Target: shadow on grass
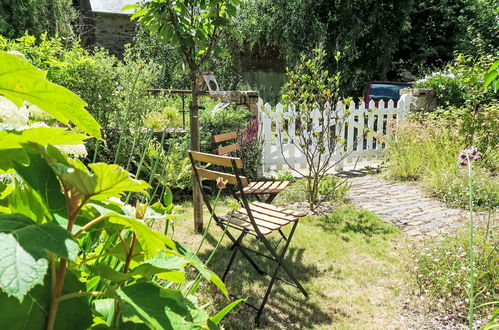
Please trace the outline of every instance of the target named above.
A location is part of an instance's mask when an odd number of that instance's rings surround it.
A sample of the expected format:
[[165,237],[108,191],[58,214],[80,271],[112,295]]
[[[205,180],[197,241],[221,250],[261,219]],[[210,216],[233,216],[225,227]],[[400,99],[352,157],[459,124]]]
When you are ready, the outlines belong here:
[[314,223],[320,226],[324,231],[335,233],[343,233],[352,236],[364,236],[366,241],[375,236],[380,237],[399,232],[398,228],[378,218],[375,214],[349,206],[335,210],[332,214],[328,214],[314,219]]
[[[260,320],[260,328],[275,329],[294,329],[311,328],[321,325],[331,324],[333,321],[330,316],[322,312],[320,306],[314,301],[322,301],[321,296],[316,299],[306,298],[298,289],[280,281],[276,281],[273,288]],[[239,251],[226,280],[226,283],[229,293],[240,298],[247,298],[247,302],[255,306],[259,307],[271,279],[271,276],[261,276],[256,271]],[[294,274],[310,295],[320,295],[320,292],[311,292],[313,286],[308,284],[312,278],[320,276],[320,272],[315,265],[307,264],[304,259],[305,248],[293,247],[293,240],[285,256],[285,263]],[[222,323],[226,329],[252,329],[256,327],[254,320],[257,311],[244,304],[240,304],[236,312],[227,316]],[[230,239],[224,238],[225,245],[220,247],[213,259],[211,266],[215,272],[221,276],[224,272],[232,252]],[[277,265],[275,262],[249,251],[250,255],[260,268],[268,273],[272,273]],[[261,253],[269,254],[265,247],[255,239],[248,237],[243,241],[243,245]],[[218,311],[227,304],[227,299],[217,299],[217,307]],[[217,241],[213,236],[207,234],[207,240],[213,247]],[[278,276],[289,281],[286,273],[280,269]],[[270,237],[269,241],[274,245],[278,241]],[[208,255],[200,254],[201,259],[206,259]],[[278,254],[284,243],[282,241],[278,249]]]

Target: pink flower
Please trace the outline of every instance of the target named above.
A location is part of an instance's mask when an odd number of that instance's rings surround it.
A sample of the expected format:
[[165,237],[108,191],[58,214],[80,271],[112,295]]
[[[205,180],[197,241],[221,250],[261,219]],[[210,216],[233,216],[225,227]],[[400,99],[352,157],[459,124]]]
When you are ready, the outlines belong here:
[[473,161],[476,160],[481,157],[481,154],[475,146],[472,146],[468,149],[462,149],[458,157],[459,163],[459,167],[463,168],[467,166],[469,161]]

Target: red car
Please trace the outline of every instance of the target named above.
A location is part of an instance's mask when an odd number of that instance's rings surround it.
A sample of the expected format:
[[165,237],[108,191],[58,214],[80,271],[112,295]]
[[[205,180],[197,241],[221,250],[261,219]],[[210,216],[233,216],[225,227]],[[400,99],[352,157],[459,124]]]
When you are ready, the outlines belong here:
[[385,102],[391,99],[396,103],[400,98],[400,90],[411,86],[411,83],[403,82],[377,81],[372,81],[367,84],[365,90],[364,99],[366,107],[372,99],[377,107],[379,100],[384,100]]

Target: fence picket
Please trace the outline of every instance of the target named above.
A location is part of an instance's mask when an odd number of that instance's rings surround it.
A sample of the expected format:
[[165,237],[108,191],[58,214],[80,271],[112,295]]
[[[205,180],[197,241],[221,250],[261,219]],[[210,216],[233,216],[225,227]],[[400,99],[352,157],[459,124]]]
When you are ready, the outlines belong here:
[[[313,127],[309,128],[317,132],[327,128],[335,132],[340,142],[333,140],[326,152],[332,154],[331,162],[337,163],[336,168],[342,170],[345,162],[352,162],[356,159],[370,159],[374,157],[383,157],[383,150],[385,146],[380,139],[391,134],[393,125],[405,117],[410,105],[410,95],[402,95],[396,106],[392,99],[387,102],[380,100],[377,106],[372,99],[367,106],[363,101],[357,106],[352,100],[348,105],[338,102],[335,106],[336,111],[334,116],[330,118],[322,118],[322,113],[331,113],[323,110],[333,105],[325,104],[323,108],[316,104],[310,114]],[[296,106],[292,104],[288,105],[285,112],[285,107],[279,103],[274,107],[260,99],[258,103],[259,107],[260,135],[263,141],[263,174],[282,168],[288,163],[295,168],[307,168],[306,159],[296,145],[298,139],[296,131]],[[366,127],[372,132],[366,139],[363,132]],[[345,152],[349,153],[346,158],[342,160],[342,156]],[[317,143],[316,139],[312,137],[312,144]],[[285,121],[288,127],[284,130]]]

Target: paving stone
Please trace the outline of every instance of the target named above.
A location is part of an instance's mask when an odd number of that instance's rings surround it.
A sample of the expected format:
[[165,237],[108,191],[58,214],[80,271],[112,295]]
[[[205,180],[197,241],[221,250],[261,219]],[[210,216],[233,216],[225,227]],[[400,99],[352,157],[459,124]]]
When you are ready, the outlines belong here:
[[442,232],[449,232],[458,228],[463,222],[463,214],[467,213],[464,209],[448,208],[438,200],[428,197],[416,186],[390,182],[383,179],[371,176],[365,176],[361,177],[355,177],[348,179],[351,184],[350,193],[351,202],[356,204],[379,215],[383,219],[401,228],[407,235],[418,238],[427,237],[433,237]]

